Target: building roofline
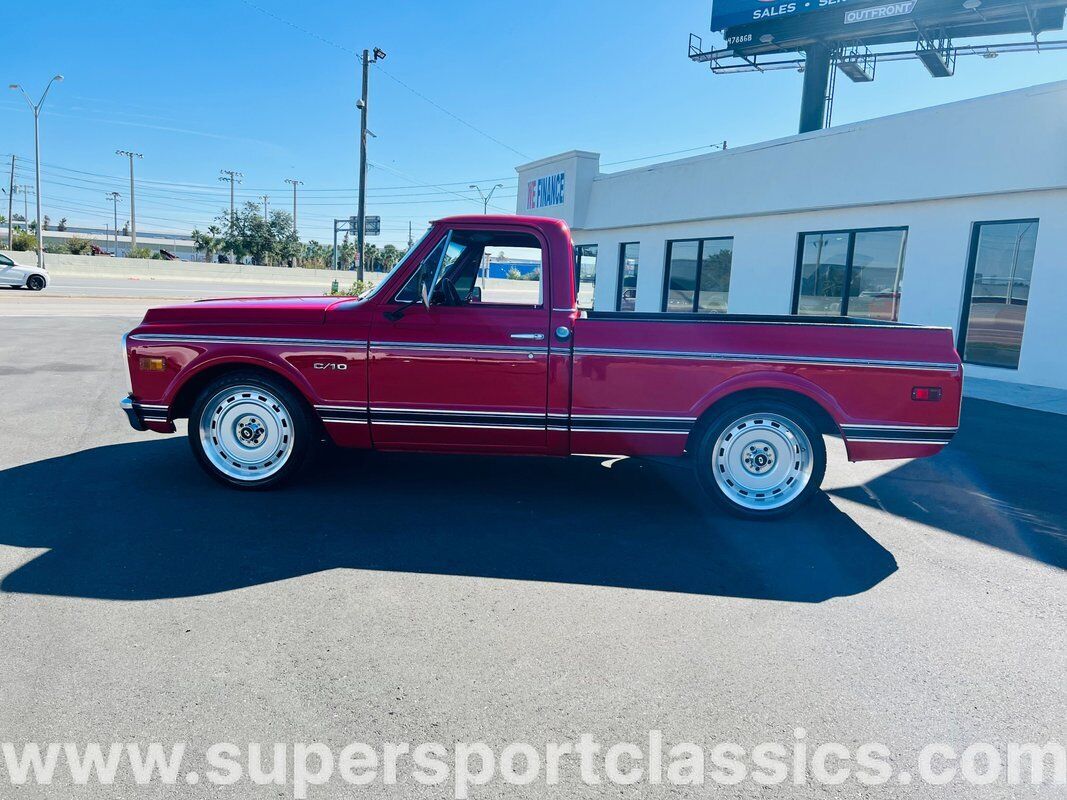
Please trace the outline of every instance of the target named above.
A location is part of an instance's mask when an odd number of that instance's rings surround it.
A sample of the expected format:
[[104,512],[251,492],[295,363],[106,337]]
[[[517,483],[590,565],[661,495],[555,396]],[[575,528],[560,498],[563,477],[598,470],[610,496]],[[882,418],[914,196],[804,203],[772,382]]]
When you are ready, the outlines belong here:
[[558,154],[546,157],[517,166],[515,170],[517,173],[530,170],[551,163],[571,158],[590,158],[599,160],[600,156],[598,152],[579,150],[576,149]]
[[[797,134],[710,153],[706,153],[675,160],[656,162],[611,173],[600,172],[593,180],[611,179],[665,167],[670,167],[699,163],[714,159],[724,158],[817,139],[845,134],[908,116],[915,117],[943,112],[947,109],[958,108],[985,103],[997,98],[1002,98],[1012,95],[1043,94],[1057,92],[1067,92],[1067,80],[1060,80],[964,99],[843,124],[839,126],[801,134]],[[550,162],[558,157],[541,160]]]

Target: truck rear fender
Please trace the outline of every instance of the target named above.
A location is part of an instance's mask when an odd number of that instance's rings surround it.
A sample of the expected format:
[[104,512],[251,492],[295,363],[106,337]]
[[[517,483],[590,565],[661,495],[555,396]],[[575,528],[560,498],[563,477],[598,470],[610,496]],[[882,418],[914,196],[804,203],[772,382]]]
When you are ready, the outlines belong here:
[[758,396],[772,396],[776,399],[793,403],[809,414],[822,433],[841,435],[840,419],[844,418],[844,414],[834,399],[817,385],[807,379],[794,375],[771,371],[759,371],[737,376],[713,388],[694,406],[693,415],[698,418],[687,443],[687,450],[692,452],[706,424],[725,407]]

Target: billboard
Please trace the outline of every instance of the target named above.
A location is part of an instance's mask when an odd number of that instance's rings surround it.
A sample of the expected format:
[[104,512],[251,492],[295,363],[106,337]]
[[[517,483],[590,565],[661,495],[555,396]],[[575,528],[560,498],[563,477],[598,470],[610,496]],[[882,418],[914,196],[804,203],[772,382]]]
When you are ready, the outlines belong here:
[[1030,0],[1022,5],[1016,0],[938,0],[713,0],[712,29],[723,30],[727,48],[739,55],[773,54],[802,49],[815,42],[838,46],[851,43],[870,45],[917,41],[925,30],[950,38],[961,38],[1024,33],[1034,36],[1044,31],[1063,29],[1065,0]]
[[850,2],[848,0],[713,0],[711,29],[721,31],[729,28],[778,19],[788,16],[805,13]]

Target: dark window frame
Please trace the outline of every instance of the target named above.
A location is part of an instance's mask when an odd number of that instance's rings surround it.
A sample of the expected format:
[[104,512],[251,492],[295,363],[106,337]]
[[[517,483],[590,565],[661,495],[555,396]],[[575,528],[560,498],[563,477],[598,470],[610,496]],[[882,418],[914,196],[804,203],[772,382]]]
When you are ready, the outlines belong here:
[[[1031,223],[1040,226],[1040,217],[1030,218],[997,219],[972,222],[964,284],[963,298],[956,338],[956,347],[962,361],[966,351],[966,337],[969,327],[971,306],[973,295],[974,276],[977,265],[978,247],[982,227],[986,225]],[[1018,366],[1010,367],[974,361],[964,361],[964,363],[987,368],[1018,372]],[[1020,357],[1021,359],[1022,333],[1020,339]],[[1025,323],[1023,331],[1025,334]]]
[[[620,242],[618,250],[617,280],[615,310],[619,312],[623,311],[621,307],[624,287],[623,282],[624,273],[626,248],[630,245],[636,245],[638,248],[638,269],[639,271],[640,248],[640,241],[629,241],[625,242]],[[636,310],[636,295],[637,287],[635,284],[635,308]]]
[[[689,313],[729,313],[727,312],[699,312],[699,304],[700,288],[703,266],[704,242],[727,241],[731,242],[731,255],[734,240],[734,236],[714,236],[712,237],[693,237],[671,240],[667,240],[666,245],[664,268],[664,282],[662,296],[661,311],[665,313],[687,313],[685,312],[668,312],[671,257],[673,245],[679,243],[698,242],[698,247],[696,265],[696,277],[694,289],[693,307]],[[731,257],[731,280],[732,278],[732,255]]]
[[852,281],[856,234],[899,231],[904,233],[901,262],[906,258],[907,242],[909,226],[887,226],[863,228],[803,231],[798,233],[797,238],[794,279],[791,308],[791,315],[800,316],[798,312],[803,268],[803,249],[805,237],[819,235],[848,234],[849,238],[848,242],[840,312],[837,316],[848,317],[849,291]]
[[[595,265],[599,258],[599,245],[595,243],[573,244],[574,276],[574,294],[576,307],[581,308],[578,304],[578,300],[581,289],[581,257],[580,252],[585,248],[595,248],[597,251],[597,255],[593,256]],[[596,266],[594,266],[594,277],[593,281],[594,289],[594,296],[591,307],[595,307]]]

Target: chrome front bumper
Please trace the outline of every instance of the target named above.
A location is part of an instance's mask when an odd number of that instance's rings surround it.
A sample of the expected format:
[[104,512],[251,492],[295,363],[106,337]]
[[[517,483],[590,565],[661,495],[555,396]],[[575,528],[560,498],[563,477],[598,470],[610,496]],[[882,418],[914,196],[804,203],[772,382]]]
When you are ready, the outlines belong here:
[[[126,415],[129,423],[134,430],[141,431],[149,430],[148,423],[153,423],[166,425],[172,433],[175,428],[169,418],[169,407],[160,405],[145,405],[134,401],[131,397],[127,396],[120,401],[120,408]],[[152,429],[161,432],[159,427]]]
[[146,431],[147,427],[140,415],[139,410],[135,405],[130,397],[124,397],[120,402],[120,408],[126,415],[129,423],[132,428],[137,431]]

